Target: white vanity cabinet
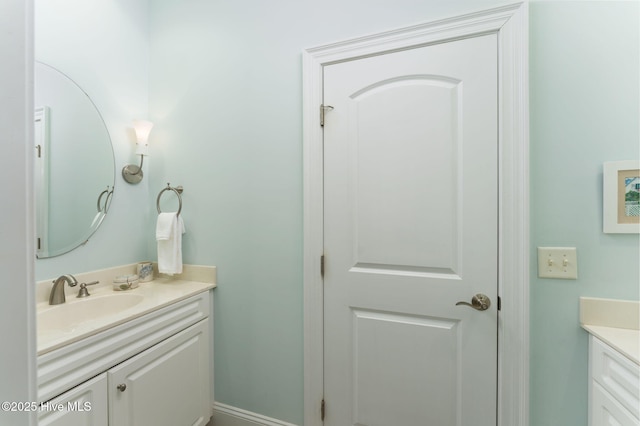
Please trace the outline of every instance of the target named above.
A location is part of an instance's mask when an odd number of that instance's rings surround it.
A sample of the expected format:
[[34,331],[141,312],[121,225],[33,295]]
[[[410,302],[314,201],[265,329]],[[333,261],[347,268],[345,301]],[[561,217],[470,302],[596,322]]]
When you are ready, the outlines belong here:
[[[211,389],[211,306],[211,292],[207,291],[169,305],[55,350],[38,356],[39,401],[49,401],[45,407],[64,403],[64,410],[41,410],[38,425],[73,426],[205,426],[210,419],[212,402]],[[90,402],[90,410],[82,410],[84,402]],[[68,401],[77,401],[70,409],[66,409]]]
[[589,426],[640,426],[640,366],[627,358],[595,336],[589,335],[589,342]]

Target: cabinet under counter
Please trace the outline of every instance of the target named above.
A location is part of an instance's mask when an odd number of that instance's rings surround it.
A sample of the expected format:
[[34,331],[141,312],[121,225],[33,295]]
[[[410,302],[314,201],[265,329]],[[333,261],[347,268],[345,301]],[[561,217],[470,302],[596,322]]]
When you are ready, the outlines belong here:
[[[145,299],[110,315],[99,315],[77,326],[64,328],[65,321],[74,321],[73,313],[79,312],[91,315],[91,309],[79,310],[75,307],[65,310],[73,315],[63,316],[59,328],[55,323],[44,328],[49,332],[39,336],[37,364],[38,388],[38,401],[45,408],[39,411],[39,424],[51,426],[82,425],[98,425],[173,426],[180,423],[206,426],[211,417],[213,400],[213,290],[215,286],[215,267],[192,267],[193,271],[185,278],[194,278],[209,282],[192,281],[179,277],[164,277],[142,284],[138,288],[115,293],[107,283],[90,289],[89,299],[67,299],[70,305],[99,307],[101,300],[114,300],[120,295],[126,295],[126,300]],[[92,304],[79,305],[92,299]],[[41,304],[40,309],[52,309]]]
[[586,298],[580,298],[580,319],[582,327],[589,333],[589,426],[619,425],[624,426],[640,426],[640,339],[639,308],[640,302],[621,300]]

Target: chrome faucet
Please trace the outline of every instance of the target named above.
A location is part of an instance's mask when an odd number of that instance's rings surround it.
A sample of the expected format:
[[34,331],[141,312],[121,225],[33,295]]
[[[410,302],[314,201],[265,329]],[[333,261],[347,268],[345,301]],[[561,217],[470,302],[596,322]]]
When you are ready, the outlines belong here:
[[66,282],[71,287],[75,287],[78,283],[75,277],[70,274],[66,274],[68,275],[63,275],[54,280],[50,295],[49,302],[50,305],[55,305],[65,303],[66,299],[64,289],[64,283]]

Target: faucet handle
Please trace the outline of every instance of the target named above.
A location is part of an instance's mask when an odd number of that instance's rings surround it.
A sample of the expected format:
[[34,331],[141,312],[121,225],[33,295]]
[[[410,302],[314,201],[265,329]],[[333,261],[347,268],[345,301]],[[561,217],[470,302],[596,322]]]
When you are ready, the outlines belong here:
[[78,293],[77,298],[81,298],[90,296],[90,294],[88,291],[86,287],[90,285],[94,285],[99,283],[99,281],[92,281],[94,282],[86,283],[82,283],[80,284],[80,288]]

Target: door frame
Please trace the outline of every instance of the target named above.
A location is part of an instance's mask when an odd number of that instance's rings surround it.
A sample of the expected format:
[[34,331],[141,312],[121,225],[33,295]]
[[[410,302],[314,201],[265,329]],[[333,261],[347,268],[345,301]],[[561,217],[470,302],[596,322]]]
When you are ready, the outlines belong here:
[[323,396],[323,282],[320,263],[323,249],[323,133],[320,121],[323,88],[322,71],[325,65],[458,39],[494,33],[498,35],[499,147],[499,210],[498,293],[501,300],[501,309],[498,316],[498,426],[527,426],[529,421],[529,148],[528,69],[528,4],[524,2],[349,40],[308,49],[303,52],[303,129],[304,205],[303,283],[304,307],[304,426],[322,426],[320,413]]

